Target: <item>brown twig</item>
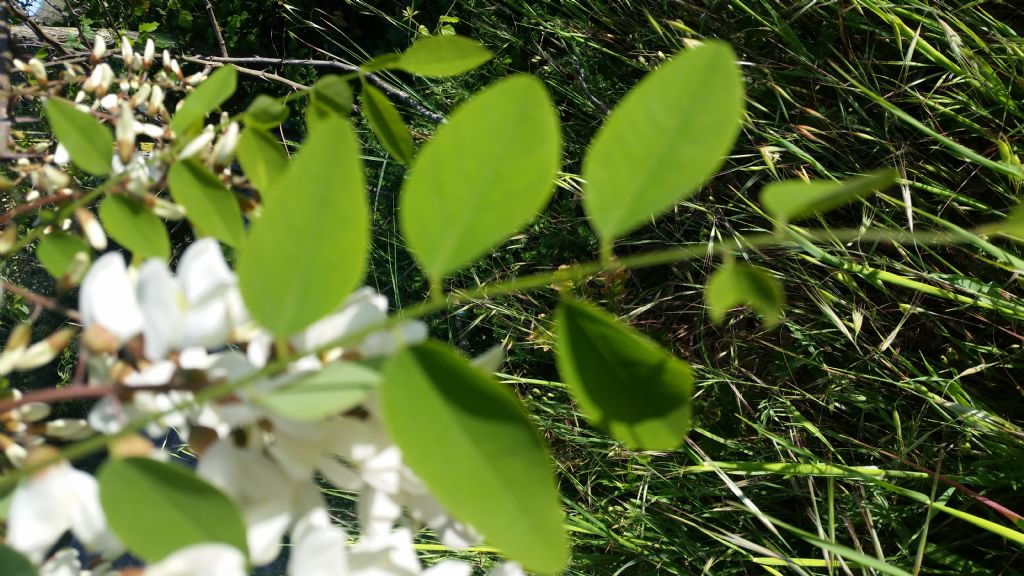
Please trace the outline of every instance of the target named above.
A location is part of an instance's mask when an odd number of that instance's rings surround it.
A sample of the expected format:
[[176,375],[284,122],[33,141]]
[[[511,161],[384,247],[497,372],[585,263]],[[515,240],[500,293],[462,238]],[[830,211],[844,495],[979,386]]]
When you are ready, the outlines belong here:
[[63,315],[77,322],[81,322],[81,317],[78,311],[67,308],[58,303],[56,300],[36,293],[28,289],[9,282],[4,280],[0,280],[0,289],[5,290],[13,294],[21,297],[41,307]]
[[[238,72],[263,79],[263,80],[281,83],[296,90],[309,90],[308,86],[269,72],[261,71],[234,65],[234,67]],[[202,64],[205,66],[222,67],[226,64],[223,60],[234,60],[228,59],[209,57],[204,58],[188,56],[182,56],[181,59],[188,62]]]
[[220,28],[216,18],[213,6],[210,0],[205,0],[205,5],[209,21],[219,47],[222,57],[229,57],[225,42]]
[[58,203],[67,200],[74,200],[81,196],[82,192],[75,192],[74,194],[66,195],[53,195],[43,196],[31,202],[19,205],[0,215],[0,225],[5,224],[20,215],[48,205]]
[[41,389],[25,393],[21,398],[0,402],[0,414],[33,402],[40,402],[44,403],[91,398],[99,398],[113,393],[114,389],[109,386],[88,386],[83,385],[58,388]]
[[26,26],[28,26],[40,41],[52,47],[57,50],[62,54],[67,55],[72,54],[66,47],[57,40],[48,34],[29,16],[23,11],[13,2],[9,2],[8,5],[13,14],[24,20]]

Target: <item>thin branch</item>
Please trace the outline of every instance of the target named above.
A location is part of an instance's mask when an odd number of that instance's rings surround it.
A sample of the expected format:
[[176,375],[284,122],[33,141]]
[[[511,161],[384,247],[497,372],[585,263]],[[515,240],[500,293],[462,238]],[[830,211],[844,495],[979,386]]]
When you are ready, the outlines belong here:
[[83,193],[80,192],[68,195],[53,195],[43,196],[31,202],[19,205],[0,215],[0,225],[5,224],[23,213],[29,212],[48,205],[58,203],[67,200],[74,200]]
[[[300,59],[272,58],[255,56],[251,57],[231,57],[199,56],[187,61],[231,63],[235,65],[244,64],[277,65],[281,66],[296,65],[335,69],[347,73],[358,73],[360,70],[358,66],[334,60]],[[444,123],[445,117],[427,109],[420,104],[410,95],[404,91],[385,81],[375,74],[365,74],[366,79],[371,83],[394,99],[408,106],[422,116],[436,123]]]
[[310,87],[272,73],[243,67],[228,61],[233,59],[227,58],[182,56],[181,59],[188,62],[200,64],[205,66],[222,67],[227,63],[232,63],[238,72],[263,79],[263,80],[281,83],[294,89],[300,91],[308,90]]
[[43,30],[37,23],[18,6],[13,2],[8,2],[8,6],[13,14],[24,20],[26,26],[28,26],[40,41],[52,47],[64,55],[68,55],[72,53],[62,44]]
[[227,58],[229,56],[223,36],[215,15],[213,6],[210,0],[205,0],[205,5],[209,21],[219,47],[222,57]]
[[103,397],[113,393],[114,389],[109,386],[91,386],[82,385],[57,388],[50,388],[37,390],[25,393],[21,398],[0,402],[0,413],[6,412],[27,404],[38,402],[45,403]]
[[6,281],[0,280],[0,290],[4,290],[21,297],[41,307],[63,315],[77,322],[82,321],[79,312],[65,307],[60,304],[54,299],[38,294],[26,288],[11,283]]

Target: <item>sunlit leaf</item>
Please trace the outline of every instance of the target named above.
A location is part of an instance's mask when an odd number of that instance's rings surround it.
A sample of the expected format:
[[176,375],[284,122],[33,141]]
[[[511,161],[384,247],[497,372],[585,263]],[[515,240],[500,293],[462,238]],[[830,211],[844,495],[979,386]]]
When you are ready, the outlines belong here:
[[895,170],[887,169],[843,181],[810,181],[796,180],[773,183],[765,186],[761,194],[761,203],[772,217],[781,222],[795,221],[848,204],[854,200],[867,196],[891,185],[896,182],[898,175]]
[[784,292],[780,281],[763,270],[743,263],[729,262],[719,267],[709,278],[705,289],[704,298],[712,321],[717,323],[723,320],[727,311],[739,305],[748,305],[763,317],[766,325],[771,326],[776,325],[781,315],[784,302]]
[[363,72],[370,73],[395,68],[401,57],[401,55],[394,53],[386,53],[377,56],[366,62],[361,65],[360,68]]
[[346,118],[353,112],[353,96],[350,84],[345,78],[335,75],[329,75],[321,78],[312,87],[309,97],[309,103],[306,114],[307,123],[311,128],[318,125],[323,121],[335,116]]
[[237,71],[231,65],[225,65],[214,72],[193,91],[186,98],[182,106],[174,115],[170,124],[173,131],[180,134],[187,132],[196,125],[202,122],[206,116],[218,108],[232,96],[237,86]]
[[401,351],[386,364],[380,400],[386,426],[401,449],[406,462],[427,485],[432,493],[456,518],[471,524],[506,555],[536,572],[554,574],[565,567],[568,557],[567,542],[550,460],[543,441],[512,392],[445,345],[430,343]]
[[42,237],[36,249],[36,255],[43,266],[53,277],[59,279],[65,274],[77,255],[81,253],[90,259],[92,252],[87,242],[78,236],[61,232],[55,232]]
[[0,575],[7,576],[37,576],[38,573],[30,560],[12,548],[0,544]]
[[622,99],[593,140],[584,161],[583,174],[586,184],[583,202],[586,213],[605,244],[625,235],[694,193],[719,169],[736,140],[744,110],[743,82],[731,48],[725,43],[714,41],[681,53],[647,76]]
[[73,105],[62,100],[51,98],[46,101],[45,108],[46,113],[57,139],[67,150],[72,162],[82,170],[96,176],[104,176],[111,172],[114,141],[110,130],[89,114],[78,109]]
[[389,153],[403,163],[407,164],[412,161],[413,153],[413,144],[410,134],[397,110],[385,94],[368,83],[363,83],[361,95],[362,105],[362,113],[380,142]]
[[562,303],[557,313],[556,354],[558,369],[589,421],[605,430],[632,449],[651,450],[672,450],[681,444],[690,428],[693,387],[693,375],[688,364],[676,358],[653,341],[589,304],[567,300]]
[[243,297],[250,313],[258,322],[278,336],[292,335],[335,309],[362,280],[368,253],[369,219],[362,164],[357,141],[350,125],[338,116],[324,120],[319,129],[312,131],[287,172],[272,182],[268,193],[271,198],[288,200],[267,203],[260,218],[252,224],[249,239],[239,261],[238,270]]
[[411,250],[428,275],[436,280],[460,269],[519,231],[543,209],[553,192],[554,180],[560,165],[560,129],[557,114],[542,83],[533,77],[519,75],[502,80],[480,92],[452,114],[447,124],[441,126],[432,140],[422,147],[404,185],[400,201],[401,228]]
[[100,499],[110,527],[120,540],[129,550],[147,562],[156,562],[188,545],[210,542],[226,543],[243,551],[247,550],[246,529],[239,511],[234,504],[225,494],[196,476],[193,472],[181,466],[159,462],[148,458],[109,459],[97,475],[100,487]]
[[199,235],[207,235],[212,236],[231,246],[238,247],[243,243],[245,234],[241,211],[233,193],[212,173],[202,165],[192,160],[176,162],[168,172],[168,185],[174,201],[185,207],[187,217]]
[[276,99],[264,94],[260,94],[254,99],[245,112],[245,121],[247,125],[259,128],[269,128],[276,127],[287,119],[289,111],[287,107]]
[[109,195],[100,203],[99,214],[102,223],[109,236],[122,246],[131,251],[137,260],[142,260],[152,257],[168,260],[170,255],[170,243],[166,229],[162,221],[139,202],[119,195]]
[[457,75],[471,70],[490,60],[494,55],[476,40],[456,35],[436,35],[422,38],[402,54],[394,66],[398,68],[416,75],[431,77],[441,77]]
[[246,176],[256,189],[265,196],[273,181],[287,170],[289,161],[285,151],[280,142],[270,134],[258,129],[246,128],[241,134],[236,151],[236,156]]
[[278,414],[299,422],[310,422],[319,421],[331,415],[342,413],[363,401],[369,392],[379,386],[381,378],[378,372],[366,366],[353,362],[340,361],[329,364],[321,370],[275,389],[268,393],[257,395],[254,401]]

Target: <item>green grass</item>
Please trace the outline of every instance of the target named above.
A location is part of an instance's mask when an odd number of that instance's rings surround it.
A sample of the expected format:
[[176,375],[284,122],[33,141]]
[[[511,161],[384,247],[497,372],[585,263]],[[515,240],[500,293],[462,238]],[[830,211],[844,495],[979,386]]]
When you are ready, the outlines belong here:
[[[1024,388],[1021,384],[1019,249],[1003,239],[972,236],[965,229],[999,219],[1018,202],[1024,94],[1024,11],[1004,2],[903,1],[797,2],[734,0],[626,2],[622,1],[417,3],[414,24],[398,9],[350,1],[393,38],[396,30],[411,38],[417,23],[432,28],[440,15],[458,17],[457,31],[480,39],[497,53],[496,62],[460,80],[407,86],[430,109],[446,112],[473,90],[507,73],[524,70],[541,76],[557,100],[566,132],[566,177],[548,213],[491,257],[451,283],[456,288],[595,258],[597,246],[580,213],[578,171],[587,143],[611,106],[648,70],[692,40],[719,36],[734,44],[747,78],[750,114],[744,132],[725,169],[701,194],[617,246],[620,255],[663,247],[728,242],[772,228],[756,201],[761,186],[786,177],[838,178],[892,165],[902,174],[899,187],[813,222],[814,226],[932,230],[962,235],[961,247],[842,243],[802,250],[748,250],[740,256],[770,268],[785,282],[789,304],[781,327],[766,332],[751,313],[733,313],[722,326],[711,325],[701,301],[702,285],[717,263],[710,260],[630,272],[577,284],[576,290],[614,310],[694,364],[699,377],[698,427],[682,450],[666,453],[631,453],[585,425],[563,390],[553,366],[548,318],[557,295],[547,291],[479,303],[435,319],[435,332],[474,352],[500,341],[511,349],[505,380],[519,390],[554,448],[576,551],[570,574],[966,574],[1020,574],[1024,534],[1013,527],[1011,511],[1024,512]],[[423,288],[390,218],[401,170],[390,162],[382,168],[376,205],[382,239],[373,262],[379,285],[407,300]],[[432,129],[408,114],[418,132]],[[350,55],[360,50],[334,38]],[[487,562],[486,552],[467,556]]]

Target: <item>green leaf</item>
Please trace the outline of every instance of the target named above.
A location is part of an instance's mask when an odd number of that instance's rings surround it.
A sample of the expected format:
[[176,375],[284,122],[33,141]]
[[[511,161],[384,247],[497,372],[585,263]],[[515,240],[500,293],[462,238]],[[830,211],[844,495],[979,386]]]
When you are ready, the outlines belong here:
[[830,181],[812,181],[794,180],[775,183],[765,186],[761,194],[761,203],[772,217],[782,223],[801,219],[845,205],[859,198],[865,197],[896,182],[898,175],[895,170],[885,169],[840,182]]
[[252,224],[247,246],[240,259],[238,269],[242,294],[249,311],[257,321],[276,335],[282,337],[292,335],[335,309],[362,280],[368,255],[369,217],[359,148],[351,126],[340,117],[326,119],[319,129],[312,131],[287,172],[270,185],[269,197],[286,196],[288,202],[269,202],[264,208],[262,216]]
[[377,56],[359,66],[361,70],[366,73],[370,73],[395,68],[400,60],[401,56],[395,53],[386,53]]
[[413,143],[410,134],[397,110],[388,98],[381,91],[369,84],[364,82],[362,88],[362,114],[367,120],[371,128],[387,151],[402,163],[409,164],[413,158]]
[[477,528],[489,542],[530,570],[550,574],[560,572],[567,563],[568,549],[551,462],[544,443],[512,392],[449,348],[436,342],[402,350],[386,364],[380,399],[385,424],[411,469],[422,479],[439,502],[457,518]]
[[713,41],[679,54],[646,77],[622,99],[592,142],[583,164],[583,176],[586,182],[583,204],[593,226],[606,244],[628,233],[697,191],[702,184],[716,173],[736,140],[744,110],[743,82],[733,52],[726,43]]
[[435,281],[460,269],[519,231],[541,211],[551,196],[560,162],[560,128],[557,114],[542,83],[534,77],[519,75],[502,80],[483,90],[452,114],[448,123],[441,126],[432,140],[422,147],[403,187],[399,215],[403,234],[417,260]]
[[780,282],[765,271],[743,263],[727,262],[717,269],[708,280],[704,295],[709,314],[713,322],[718,323],[723,320],[727,311],[739,305],[748,305],[763,317],[766,325],[773,326],[777,324],[781,314],[784,302],[784,291]]
[[91,258],[92,251],[87,242],[78,236],[61,232],[55,232],[43,237],[36,248],[36,255],[43,266],[53,277],[59,279],[64,276],[77,254],[84,253],[87,258]]
[[7,576],[36,576],[39,574],[30,560],[12,548],[0,544],[0,575]]
[[170,242],[163,222],[139,202],[120,195],[109,195],[100,203],[99,214],[102,223],[109,236],[119,244],[131,251],[136,259],[140,261],[152,257],[168,260],[170,256]]
[[590,422],[604,429],[632,449],[649,450],[670,450],[680,446],[690,428],[693,381],[691,367],[654,342],[600,310],[583,302],[566,300],[562,303],[557,314],[556,360],[559,371]]
[[238,247],[243,243],[245,234],[241,211],[233,192],[226,188],[217,177],[202,165],[192,160],[175,162],[168,174],[168,185],[173,199],[185,208],[187,217],[198,234],[212,236],[233,247]]
[[284,417],[301,422],[315,422],[332,415],[340,414],[362,402],[370,391],[375,389],[379,386],[381,378],[378,372],[359,363],[340,361],[328,365],[321,370],[267,393],[255,397],[254,401]]
[[95,176],[105,176],[111,172],[114,142],[111,132],[91,115],[78,109],[73,105],[64,101],[51,98],[46,101],[45,110],[58,141],[66,148],[73,163],[81,169]]
[[197,124],[202,122],[208,114],[214,111],[232,96],[236,89],[237,83],[237,73],[233,66],[225,65],[214,72],[191,93],[187,96],[181,108],[175,113],[170,125],[173,131],[179,134],[186,133]]
[[328,75],[319,79],[313,86],[311,92],[311,98],[318,104],[337,115],[344,116],[351,114],[353,107],[353,96],[351,87],[348,80],[338,75]]
[[245,121],[247,125],[259,128],[272,128],[278,126],[287,119],[289,112],[288,108],[276,99],[264,94],[259,94],[249,106],[245,113]]
[[146,458],[128,458],[120,460],[109,459],[98,474],[101,503],[111,529],[127,548],[147,562],[153,563],[186,546],[208,542],[224,543],[246,552],[246,529],[238,509],[227,496],[182,466],[164,463]]
[[455,35],[423,37],[402,54],[395,67],[417,75],[431,77],[443,77],[461,74],[471,70],[490,60],[494,56],[488,49],[473,39]]
[[267,201],[266,194],[270,188],[273,181],[287,170],[289,162],[287,155],[280,142],[270,134],[261,130],[250,128],[246,128],[241,134],[236,151],[236,156],[246,176],[256,189],[260,191]]

